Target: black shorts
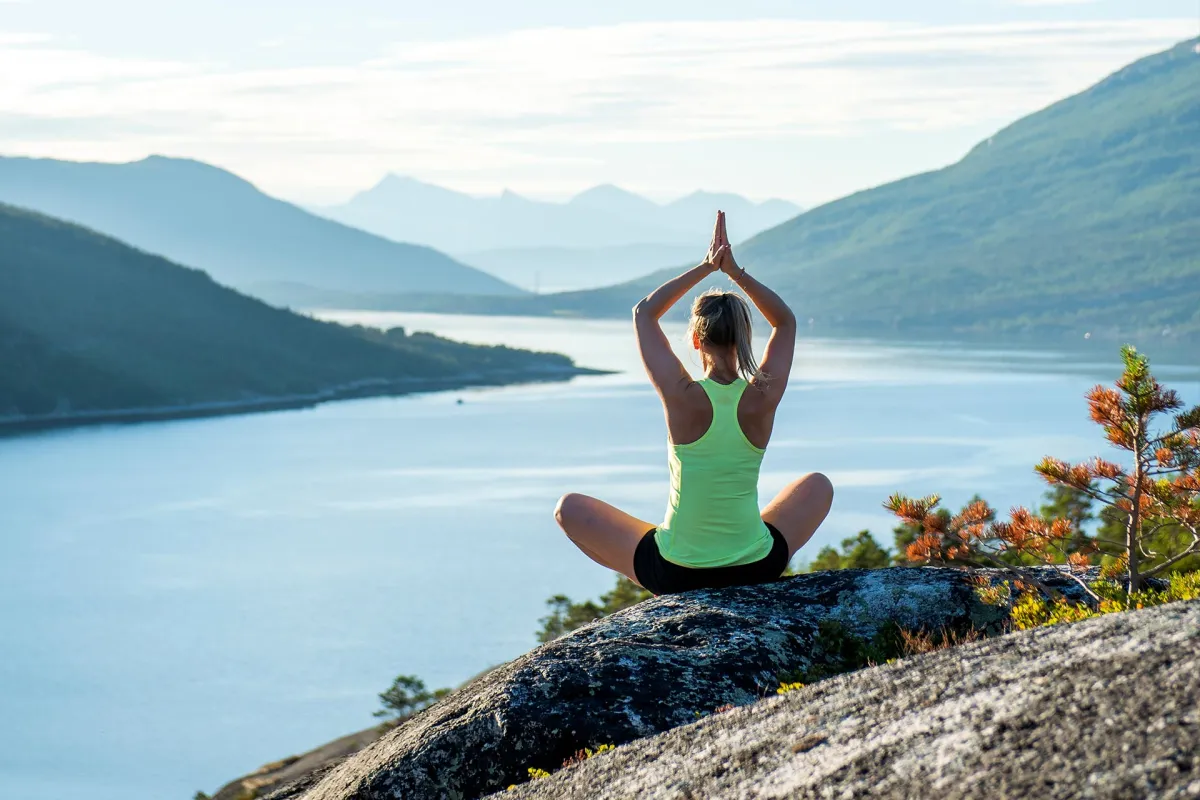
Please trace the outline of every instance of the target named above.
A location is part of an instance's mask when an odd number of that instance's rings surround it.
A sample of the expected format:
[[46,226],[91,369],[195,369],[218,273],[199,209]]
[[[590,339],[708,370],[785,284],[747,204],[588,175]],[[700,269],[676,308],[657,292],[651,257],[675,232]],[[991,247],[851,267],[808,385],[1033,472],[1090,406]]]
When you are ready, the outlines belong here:
[[688,568],[668,561],[660,554],[655,537],[656,529],[652,529],[642,537],[635,551],[634,560],[634,571],[639,584],[655,595],[683,592],[700,589],[720,588],[767,583],[779,579],[788,566],[789,558],[788,544],[780,532],[771,523],[765,523],[773,539],[772,549],[764,558],[747,564],[712,568]]

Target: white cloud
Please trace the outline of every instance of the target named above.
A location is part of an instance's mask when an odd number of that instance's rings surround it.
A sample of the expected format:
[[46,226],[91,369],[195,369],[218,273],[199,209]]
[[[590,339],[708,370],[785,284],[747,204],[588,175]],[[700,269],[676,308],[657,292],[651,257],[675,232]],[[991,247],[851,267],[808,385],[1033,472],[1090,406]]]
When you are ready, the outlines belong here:
[[26,34],[0,34],[0,60],[0,115],[25,124],[0,126],[0,150],[79,158],[123,158],[159,151],[213,158],[271,186],[300,191],[305,184],[347,190],[371,181],[387,168],[443,176],[462,185],[481,172],[519,176],[533,167],[582,173],[594,167],[595,149],[805,136],[843,136],[886,131],[945,131],[989,121],[1004,122],[1081,88],[1124,63],[1190,35],[1193,20],[1147,20],[966,25],[778,20],[639,23],[586,28],[539,28],[446,41],[396,43],[389,51],[356,65],[292,67],[235,71],[218,64],[111,57],[63,47]]

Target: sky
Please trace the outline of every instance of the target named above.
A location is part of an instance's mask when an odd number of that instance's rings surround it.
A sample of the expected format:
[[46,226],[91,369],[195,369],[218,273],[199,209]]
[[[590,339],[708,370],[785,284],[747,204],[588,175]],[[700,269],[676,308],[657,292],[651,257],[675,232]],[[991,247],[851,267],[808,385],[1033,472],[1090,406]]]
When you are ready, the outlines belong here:
[[200,159],[234,171],[276,196],[314,205],[339,203],[391,172],[481,195],[508,189],[532,197],[559,199],[607,182],[665,201],[699,189],[787,199],[808,206],[954,161],[1005,124],[1092,84],[1131,61],[1200,34],[1200,0],[737,0],[608,0],[600,4],[555,0],[338,0],[0,0],[0,154],[122,162],[159,154]]

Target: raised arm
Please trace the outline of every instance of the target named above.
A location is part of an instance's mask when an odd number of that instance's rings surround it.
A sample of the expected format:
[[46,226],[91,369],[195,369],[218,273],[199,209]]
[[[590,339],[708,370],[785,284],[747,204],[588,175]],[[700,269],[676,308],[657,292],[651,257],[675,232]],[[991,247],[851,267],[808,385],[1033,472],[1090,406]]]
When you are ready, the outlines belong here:
[[702,263],[663,284],[637,303],[633,310],[635,332],[643,364],[652,383],[663,399],[680,395],[691,384],[692,379],[674,352],[660,324],[661,317],[699,282],[716,271],[721,221],[718,217],[709,251]]
[[797,328],[795,315],[783,300],[772,290],[737,265],[726,235],[724,213],[718,213],[718,234],[720,245],[716,265],[744,291],[773,329],[769,338],[760,367],[761,377],[755,379],[754,383],[768,399],[776,403],[781,399],[787,384],[794,356]]

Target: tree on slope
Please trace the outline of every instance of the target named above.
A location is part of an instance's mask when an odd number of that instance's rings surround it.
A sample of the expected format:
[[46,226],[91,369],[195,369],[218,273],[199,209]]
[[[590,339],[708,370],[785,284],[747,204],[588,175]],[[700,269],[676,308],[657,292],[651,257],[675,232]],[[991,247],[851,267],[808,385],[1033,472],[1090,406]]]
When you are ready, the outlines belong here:
[[[983,500],[972,501],[957,515],[946,515],[936,494],[918,500],[895,494],[884,505],[905,523],[921,531],[904,553],[909,562],[1002,567],[1034,585],[1038,583],[1016,565],[1024,563],[1066,563],[1081,586],[1095,600],[1101,599],[1082,577],[1097,554],[1106,556],[1106,574],[1121,578],[1127,593],[1139,592],[1147,578],[1161,575],[1200,554],[1200,405],[1187,410],[1176,392],[1162,387],[1151,373],[1147,358],[1128,345],[1121,350],[1124,370],[1114,387],[1096,386],[1087,395],[1091,417],[1103,430],[1108,443],[1127,454],[1125,465],[1099,457],[1075,465],[1048,456],[1034,468],[1051,486],[1063,489],[1060,501],[1035,512],[1018,506],[1005,521],[995,521],[995,511]],[[1096,537],[1082,536],[1080,528],[1086,519],[1078,501],[1082,496],[1101,505],[1104,524]],[[1170,424],[1162,426],[1160,417],[1173,413]]]

